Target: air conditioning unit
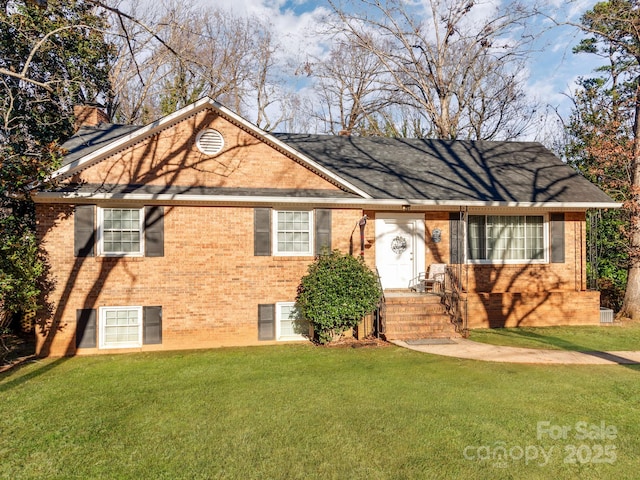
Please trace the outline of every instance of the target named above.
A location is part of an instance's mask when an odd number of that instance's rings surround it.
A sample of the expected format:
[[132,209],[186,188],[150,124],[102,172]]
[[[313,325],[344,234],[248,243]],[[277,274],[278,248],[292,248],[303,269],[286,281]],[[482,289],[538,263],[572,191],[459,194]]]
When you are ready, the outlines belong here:
[[614,319],[613,311],[612,309],[604,308],[605,307],[600,307],[600,323],[602,324],[606,324],[613,323],[613,317]]

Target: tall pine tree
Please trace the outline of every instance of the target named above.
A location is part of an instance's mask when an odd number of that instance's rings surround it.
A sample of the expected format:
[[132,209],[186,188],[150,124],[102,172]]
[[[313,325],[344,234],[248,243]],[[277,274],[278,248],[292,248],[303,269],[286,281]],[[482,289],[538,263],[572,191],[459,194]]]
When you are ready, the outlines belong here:
[[629,220],[626,224],[628,267],[628,276],[621,313],[625,316],[640,320],[640,80],[640,2],[636,0],[612,0],[598,3],[583,15],[581,27],[587,36],[578,47],[577,51],[600,55],[608,59],[608,66],[600,70],[600,78],[583,81],[583,90],[576,102],[577,109],[574,117],[573,132],[579,138],[577,145],[584,147],[582,155],[577,162],[581,169],[602,185],[609,193],[625,202],[625,210]]

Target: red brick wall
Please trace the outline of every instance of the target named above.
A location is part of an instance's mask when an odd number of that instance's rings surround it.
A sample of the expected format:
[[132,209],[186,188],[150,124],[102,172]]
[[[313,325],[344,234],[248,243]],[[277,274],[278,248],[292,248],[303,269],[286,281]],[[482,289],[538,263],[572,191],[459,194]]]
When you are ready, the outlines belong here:
[[598,291],[569,291],[526,292],[522,293],[503,292],[493,293],[470,293],[468,299],[468,328],[539,326],[574,325],[594,325],[599,324],[599,306],[600,296]]
[[[73,206],[41,205],[36,206],[39,218],[38,231],[42,246],[46,249],[55,288],[48,297],[53,306],[53,314],[38,329],[38,348],[44,354],[61,355],[74,353],[76,309],[110,306],[145,306],[160,305],[163,309],[163,344],[144,346],[142,350],[198,348],[266,343],[258,341],[257,324],[258,304],[295,300],[297,285],[314,257],[254,257],[253,252],[253,209],[224,207],[165,207],[165,256],[153,258],[107,258],[103,257],[73,258]],[[361,215],[361,210],[333,210],[332,221],[333,247],[348,252],[350,232]],[[98,349],[83,349],[77,353],[97,353]],[[134,349],[118,349],[126,353]]]
[[[586,225],[584,213],[565,213],[565,263],[505,265],[463,265],[459,270],[469,293],[468,300],[469,328],[490,327],[500,327],[599,324],[599,292],[586,291],[586,255],[585,251]],[[437,263],[449,263],[449,212],[434,212],[426,214],[427,250],[426,264]],[[443,233],[441,242],[436,244],[431,241],[431,232],[438,227]]]
[[[463,283],[468,291],[469,326],[473,328],[500,327],[599,324],[599,292],[586,291],[586,257],[585,248],[586,230],[585,213],[565,213],[565,263],[505,265],[462,265],[459,270]],[[449,212],[425,212],[426,251],[426,267],[433,263],[450,263]],[[432,234],[435,229],[441,230],[441,242],[433,243]],[[370,260],[375,258],[375,244],[369,244],[367,254]],[[374,224],[375,212],[370,211],[368,229]]]

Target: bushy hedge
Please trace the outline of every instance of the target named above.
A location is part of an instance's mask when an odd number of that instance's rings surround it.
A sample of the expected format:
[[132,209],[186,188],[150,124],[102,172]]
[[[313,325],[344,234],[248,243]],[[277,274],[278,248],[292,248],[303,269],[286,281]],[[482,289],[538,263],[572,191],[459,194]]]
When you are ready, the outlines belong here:
[[374,310],[379,300],[381,293],[376,274],[367,266],[361,258],[343,254],[338,249],[318,257],[308,268],[308,274],[303,277],[298,288],[297,302],[300,313],[312,324],[317,341],[323,344],[329,342],[336,336],[348,329],[356,326],[363,317]]
[[[38,281],[44,270],[44,265],[39,257],[35,238],[32,232],[8,233],[4,230],[0,236],[0,331],[7,327],[13,314],[33,312],[37,310],[40,291]],[[0,221],[0,227],[4,227],[7,222]]]

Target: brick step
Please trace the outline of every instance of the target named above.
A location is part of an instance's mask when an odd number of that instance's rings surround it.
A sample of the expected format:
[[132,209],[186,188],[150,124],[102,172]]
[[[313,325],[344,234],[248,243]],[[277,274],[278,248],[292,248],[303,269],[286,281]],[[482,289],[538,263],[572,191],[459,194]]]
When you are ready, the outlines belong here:
[[439,337],[454,337],[459,336],[453,324],[449,323],[450,324],[412,325],[399,325],[387,326],[385,336],[390,339],[407,339]]
[[419,331],[414,332],[386,332],[384,335],[385,340],[389,341],[392,340],[407,340],[438,338],[458,338],[461,336],[454,331],[431,331],[427,332]]
[[434,314],[427,319],[418,317],[408,317],[400,319],[387,317],[387,328],[394,326],[401,328],[419,327],[422,325],[447,325],[451,324],[451,318],[447,315],[441,315],[437,317]]
[[401,333],[403,334],[386,333],[383,335],[384,339],[388,341],[395,340],[417,340],[429,338],[456,338],[461,336],[455,332],[433,332],[425,333],[421,332]]
[[386,298],[385,324],[386,328],[385,338],[389,340],[404,340],[430,338],[450,338],[459,336],[439,296],[435,295],[411,294],[392,292]]
[[407,312],[401,313],[387,314],[385,318],[388,323],[417,323],[426,324],[449,323],[451,317],[445,313],[440,312],[438,313],[429,313]]
[[413,324],[447,324],[451,322],[451,317],[445,313],[423,314],[416,314],[406,313],[402,314],[386,315],[385,319],[388,324],[402,324],[406,323]]
[[445,306],[441,304],[425,305],[414,305],[398,304],[396,305],[386,305],[386,312],[388,316],[408,314],[422,314],[429,315],[446,314],[446,310]]
[[396,304],[440,304],[442,301],[441,297],[436,295],[404,295],[402,296],[386,296],[385,299],[387,305]]

